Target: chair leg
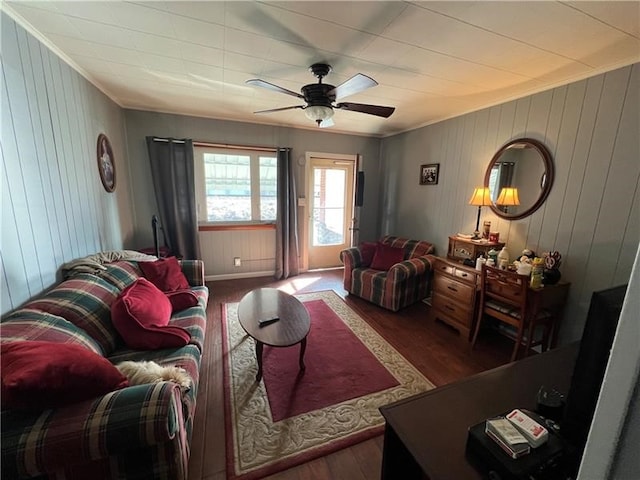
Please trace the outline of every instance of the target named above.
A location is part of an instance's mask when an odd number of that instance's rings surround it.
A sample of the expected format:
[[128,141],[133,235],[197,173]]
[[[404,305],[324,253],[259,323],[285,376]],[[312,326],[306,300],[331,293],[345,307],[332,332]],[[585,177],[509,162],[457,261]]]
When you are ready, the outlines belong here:
[[531,344],[533,343],[533,337],[535,333],[535,323],[533,320],[529,322],[529,326],[528,330],[527,339],[525,347],[525,357],[529,356],[531,348]]
[[552,332],[552,324],[548,323],[544,326],[544,331],[543,333],[541,350],[542,352],[547,351],[550,347],[550,340]]
[[482,321],[483,317],[483,313],[480,309],[476,324],[474,332],[472,339],[471,346],[472,350],[475,346],[475,345],[480,328]]
[[512,362],[516,360],[518,352],[519,347],[521,346],[523,334],[524,332],[524,324],[521,322],[518,328],[517,336],[512,354],[510,361]]

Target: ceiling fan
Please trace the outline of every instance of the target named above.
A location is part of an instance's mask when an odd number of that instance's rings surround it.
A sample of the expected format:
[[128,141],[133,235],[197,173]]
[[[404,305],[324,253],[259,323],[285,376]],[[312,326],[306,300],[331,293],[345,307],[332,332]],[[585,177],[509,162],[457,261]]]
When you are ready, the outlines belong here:
[[309,84],[302,87],[300,94],[260,79],[251,79],[246,81],[247,84],[264,88],[296,97],[305,101],[307,105],[298,105],[259,111],[253,112],[257,114],[275,112],[293,109],[303,109],[306,116],[317,123],[320,128],[329,127],[334,124],[332,118],[335,109],[340,109],[369,114],[387,118],[396,110],[392,107],[347,102],[333,103],[338,100],[378,85],[376,81],[365,75],[359,73],[336,87],[322,82],[323,78],[331,72],[332,67],[327,64],[317,63],[308,67],[313,75],[318,78],[318,83]]

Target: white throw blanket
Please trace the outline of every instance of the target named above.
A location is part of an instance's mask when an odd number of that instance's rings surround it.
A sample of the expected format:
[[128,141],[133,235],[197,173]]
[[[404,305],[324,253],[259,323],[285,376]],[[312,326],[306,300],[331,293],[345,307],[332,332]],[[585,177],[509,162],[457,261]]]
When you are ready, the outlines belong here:
[[149,262],[156,261],[158,257],[131,250],[120,250],[116,251],[109,251],[101,252],[71,261],[64,264],[61,267],[63,278],[67,279],[78,273],[90,273],[98,275],[103,271],[107,270],[104,264],[113,262],[119,260],[128,260],[142,262]]

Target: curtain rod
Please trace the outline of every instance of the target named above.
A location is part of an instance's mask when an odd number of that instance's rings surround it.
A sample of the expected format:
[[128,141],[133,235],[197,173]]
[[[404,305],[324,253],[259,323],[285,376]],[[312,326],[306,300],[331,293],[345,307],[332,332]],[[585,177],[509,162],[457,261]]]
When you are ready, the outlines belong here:
[[[199,141],[193,141],[193,146],[199,147],[222,148],[244,150],[261,151],[276,152],[280,149],[274,147],[252,146],[247,145],[245,146],[241,145],[223,144],[207,142]],[[153,141],[163,142],[167,142],[170,140],[166,138],[153,137]],[[176,143],[185,143],[184,140],[172,140]]]

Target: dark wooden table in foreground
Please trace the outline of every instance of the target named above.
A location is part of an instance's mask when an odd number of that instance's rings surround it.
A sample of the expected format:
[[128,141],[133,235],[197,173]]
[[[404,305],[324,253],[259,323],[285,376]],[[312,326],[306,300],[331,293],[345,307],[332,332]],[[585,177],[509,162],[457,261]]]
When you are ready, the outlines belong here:
[[384,440],[382,480],[412,479],[449,480],[458,479],[473,480],[486,478],[465,458],[465,448],[468,428],[488,418],[516,408],[535,409],[536,397],[539,387],[543,385],[567,394],[579,345],[575,343],[490,370],[383,407],[380,410],[386,421]]
[[[306,341],[310,328],[310,318],[308,312],[302,303],[293,296],[274,288],[258,288],[245,295],[241,300],[238,306],[238,319],[243,328],[256,342],[256,354],[258,366],[256,381],[260,381],[262,377],[262,354],[264,345],[276,347],[286,347],[301,343],[299,362],[301,371],[305,369],[304,362],[304,355],[306,348]],[[260,327],[260,320],[274,318],[279,320]]]

